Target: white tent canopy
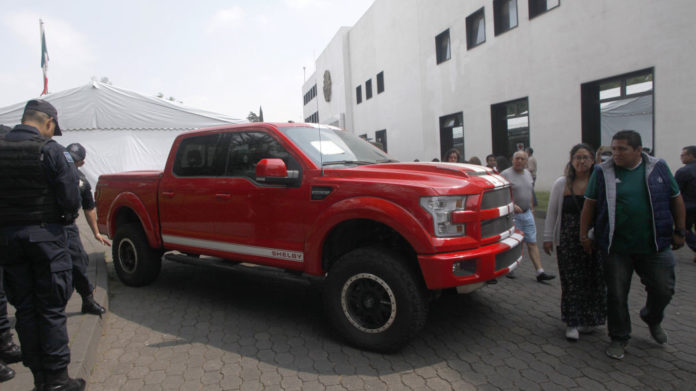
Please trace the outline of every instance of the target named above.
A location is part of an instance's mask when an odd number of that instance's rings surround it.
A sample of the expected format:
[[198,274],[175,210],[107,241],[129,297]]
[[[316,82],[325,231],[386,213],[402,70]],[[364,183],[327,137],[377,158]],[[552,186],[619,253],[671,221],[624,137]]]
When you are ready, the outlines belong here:
[[641,136],[643,147],[653,149],[653,95],[645,95],[639,97],[617,100],[602,104],[601,109],[601,141],[602,145],[611,145],[611,141],[614,134],[619,131],[625,129],[629,129],[637,131]]
[[[85,173],[93,188],[99,175],[132,170],[163,170],[169,150],[175,137],[183,131],[246,121],[220,114],[186,107],[155,97],[150,97],[102,83],[94,81],[84,86],[47,95],[43,98],[57,108],[60,125],[63,135],[55,137],[56,141],[64,146],[77,141],[87,149],[86,164],[81,170]],[[0,123],[11,127],[20,122],[26,101],[0,109]]]

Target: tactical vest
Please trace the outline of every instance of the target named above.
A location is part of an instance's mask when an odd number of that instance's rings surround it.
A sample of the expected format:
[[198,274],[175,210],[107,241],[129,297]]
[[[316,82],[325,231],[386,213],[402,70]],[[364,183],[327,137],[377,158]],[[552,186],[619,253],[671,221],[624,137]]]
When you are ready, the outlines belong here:
[[55,191],[48,181],[44,169],[42,147],[51,140],[37,135],[30,139],[19,141],[7,141],[0,137],[0,226],[31,225],[46,223],[60,223],[62,214],[57,203]]

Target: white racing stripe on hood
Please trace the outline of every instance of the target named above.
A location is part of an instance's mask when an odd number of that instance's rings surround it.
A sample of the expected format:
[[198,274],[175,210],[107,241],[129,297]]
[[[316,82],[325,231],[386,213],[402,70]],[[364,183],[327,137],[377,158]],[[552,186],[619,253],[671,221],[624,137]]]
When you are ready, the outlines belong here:
[[508,183],[504,178],[497,174],[491,174],[487,175],[479,176],[479,178],[482,178],[486,180],[496,188],[499,188],[504,186]]

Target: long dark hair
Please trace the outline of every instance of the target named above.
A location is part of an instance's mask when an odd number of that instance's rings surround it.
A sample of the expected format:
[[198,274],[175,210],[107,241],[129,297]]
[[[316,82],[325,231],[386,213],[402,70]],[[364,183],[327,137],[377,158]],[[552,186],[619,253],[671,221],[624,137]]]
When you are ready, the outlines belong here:
[[594,162],[595,153],[592,147],[585,143],[581,143],[575,145],[570,151],[569,161],[568,162],[565,169],[566,182],[566,186],[570,189],[572,189],[572,185],[577,176],[575,169],[572,164],[573,157],[575,153],[582,149],[587,150],[590,154],[592,158],[592,162]]

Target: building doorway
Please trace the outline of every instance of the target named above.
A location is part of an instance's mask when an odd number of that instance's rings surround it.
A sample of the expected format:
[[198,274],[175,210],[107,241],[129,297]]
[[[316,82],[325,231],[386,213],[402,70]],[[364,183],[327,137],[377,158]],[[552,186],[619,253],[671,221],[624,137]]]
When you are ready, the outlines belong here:
[[617,132],[625,129],[634,130],[641,135],[643,146],[646,152],[654,153],[654,96],[653,69],[651,68],[583,84],[581,88],[582,100],[582,140],[596,148],[602,145],[610,146],[612,136]]
[[463,161],[465,162],[463,129],[463,116],[462,112],[440,117],[439,121],[440,127],[441,160],[445,161],[447,151],[453,148],[458,150]]
[[491,106],[492,142],[493,148],[493,154],[497,156],[504,156],[509,159],[516,151],[525,149],[530,146],[529,117],[529,109],[528,98],[524,98],[492,105]]
[[386,129],[382,129],[384,130],[379,130],[375,132],[375,141],[383,146],[381,148],[384,152],[388,152],[387,145],[387,133]]

